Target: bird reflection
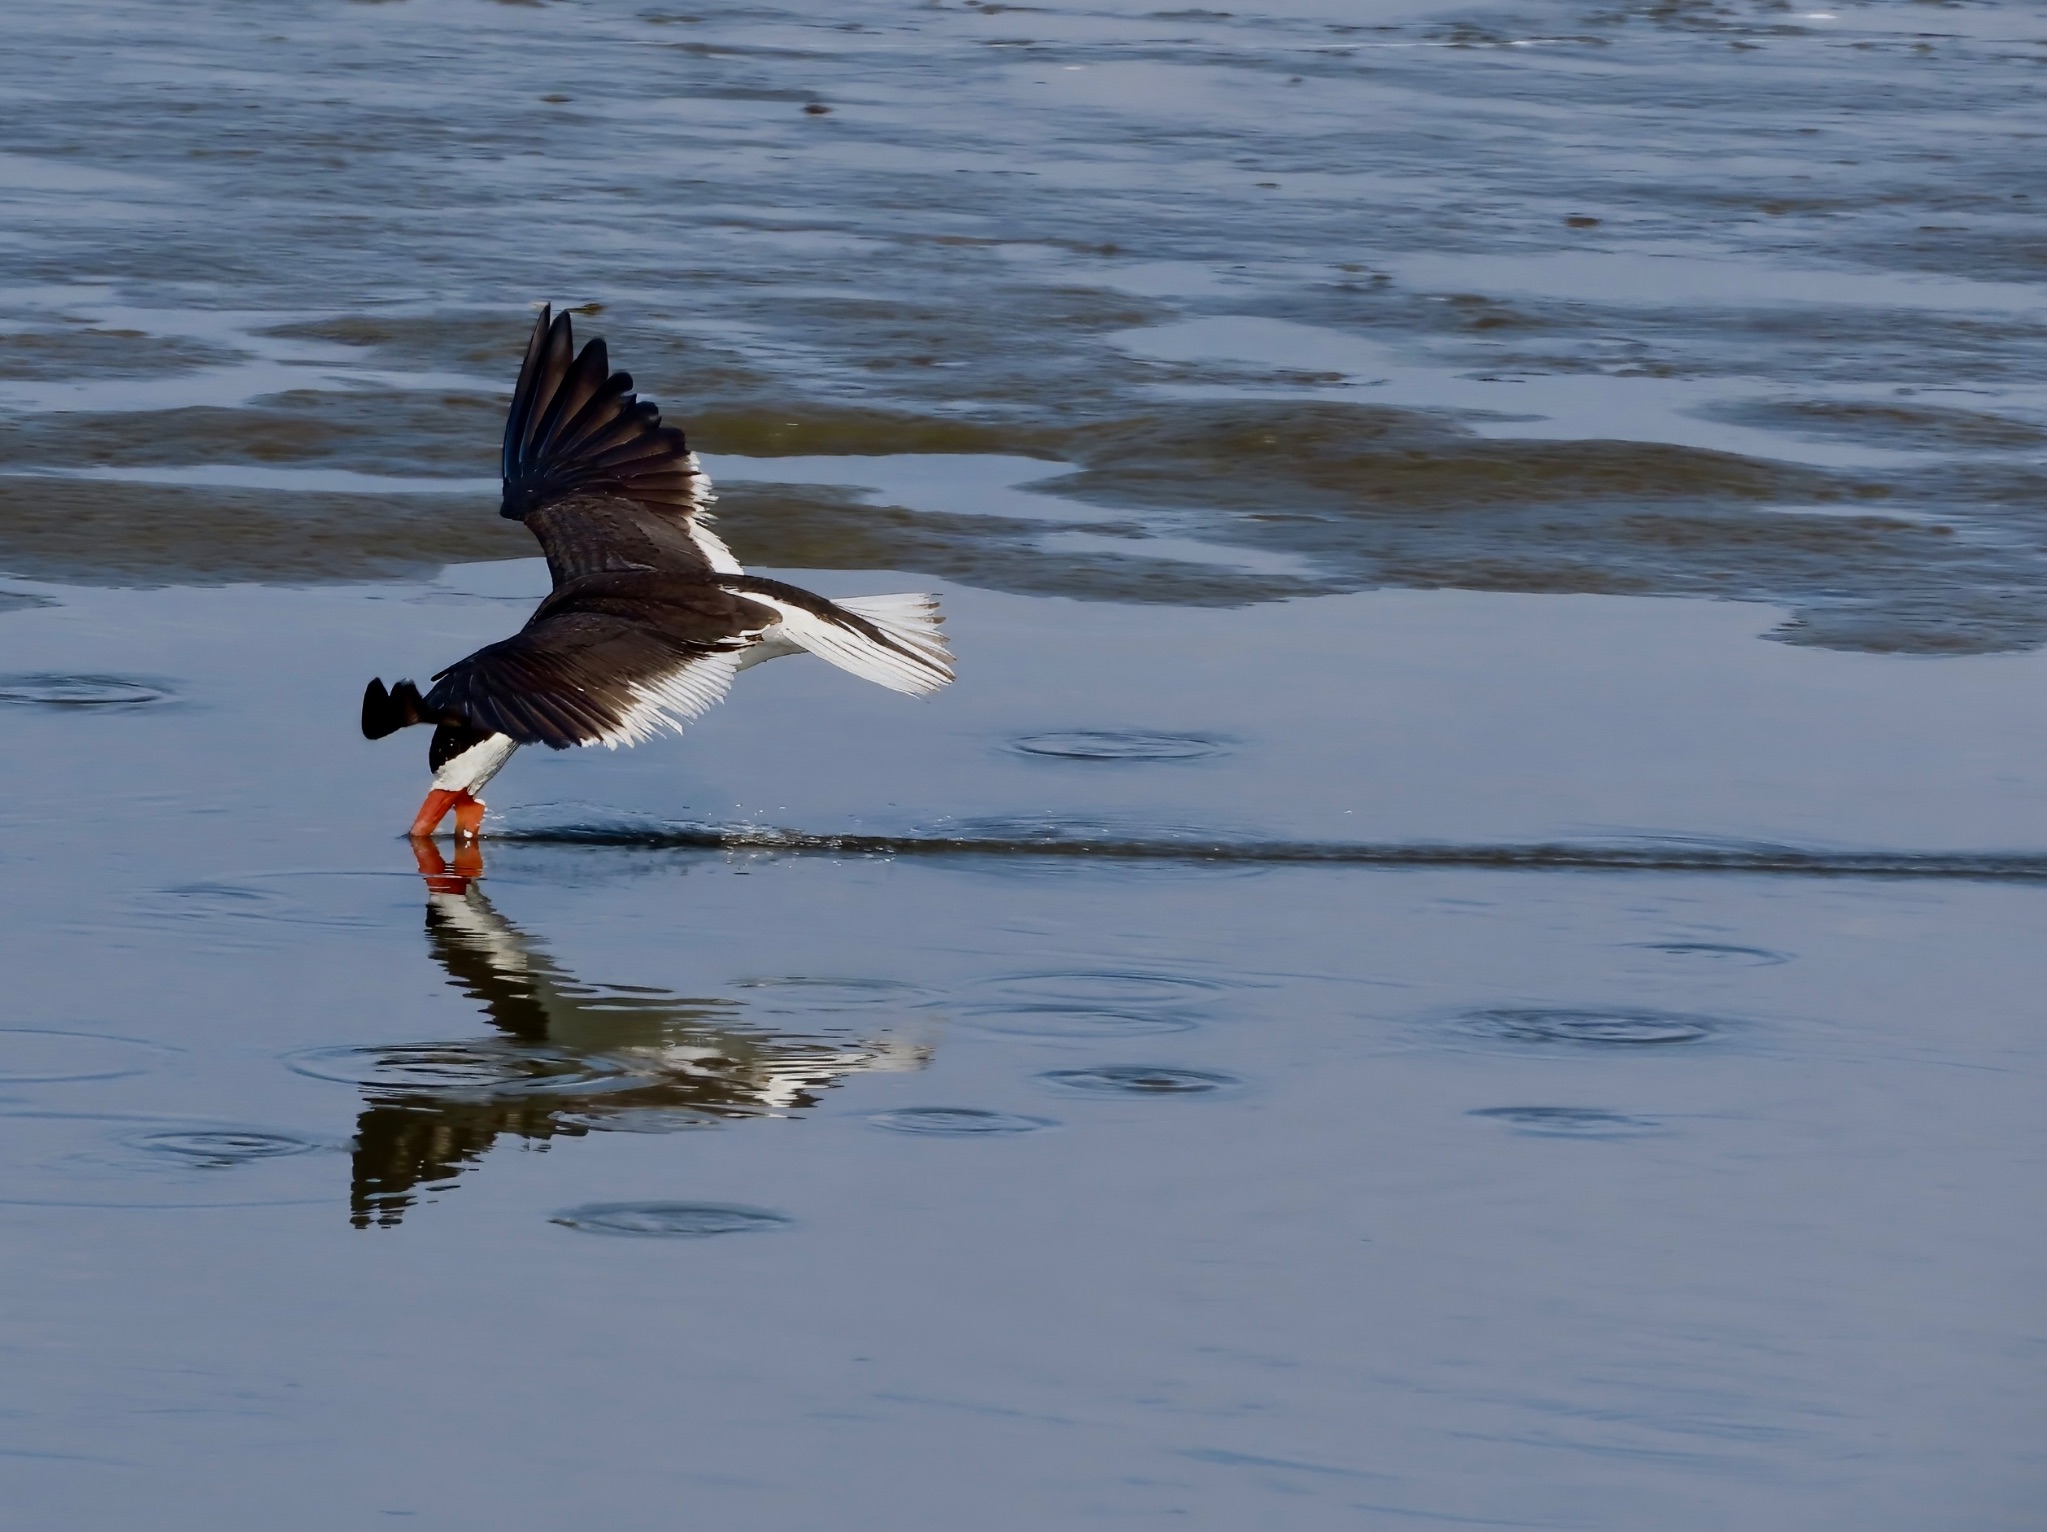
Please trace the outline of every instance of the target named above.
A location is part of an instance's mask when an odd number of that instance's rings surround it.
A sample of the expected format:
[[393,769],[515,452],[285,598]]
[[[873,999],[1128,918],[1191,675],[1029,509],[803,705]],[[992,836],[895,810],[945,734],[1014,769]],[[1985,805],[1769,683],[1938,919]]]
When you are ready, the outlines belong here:
[[500,1035],[389,1051],[366,1058],[354,1151],[351,1210],[355,1227],[395,1226],[423,1191],[443,1189],[506,1135],[531,1143],[604,1131],[657,1132],[685,1130],[739,1117],[790,1115],[818,1104],[822,1093],[852,1073],[921,1069],[930,1049],[897,1036],[855,1037],[832,1028],[804,1036],[748,1023],[741,1002],[723,998],[688,999],[650,988],[583,984],[553,961],[541,944],[500,915],[476,884],[483,872],[481,849],[473,841],[458,847],[451,866],[431,842],[413,842],[428,892],[426,926],[430,952],[462,993],[479,1002]]

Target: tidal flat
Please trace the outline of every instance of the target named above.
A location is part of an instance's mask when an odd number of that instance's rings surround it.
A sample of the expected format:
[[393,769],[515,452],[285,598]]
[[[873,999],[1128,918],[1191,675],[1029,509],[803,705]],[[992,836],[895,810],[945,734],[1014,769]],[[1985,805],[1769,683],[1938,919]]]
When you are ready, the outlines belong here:
[[[692,7],[423,0],[285,8],[88,1],[15,18],[0,77],[14,120],[0,174],[0,1519],[31,1532],[439,1527],[1052,1528],[2031,1529],[2044,1491],[2042,1146],[2047,364],[2035,141],[2047,28],[2026,4],[1285,0],[1226,10],[934,3]],[[525,750],[493,787],[481,846],[408,847],[425,741],[357,736],[363,682],[426,674],[519,626],[548,583],[528,534],[496,516],[497,433],[535,303],[568,305],[704,454],[724,535],[748,565],[832,595],[931,589],[943,600],[961,679],[919,705],[800,658],[752,672],[685,736],[622,752]]]

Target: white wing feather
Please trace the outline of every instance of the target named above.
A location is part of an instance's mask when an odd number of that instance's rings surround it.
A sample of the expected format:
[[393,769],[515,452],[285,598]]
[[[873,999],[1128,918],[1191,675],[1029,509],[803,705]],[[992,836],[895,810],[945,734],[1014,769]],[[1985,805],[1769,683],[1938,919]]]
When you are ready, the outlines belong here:
[[953,680],[952,661],[941,630],[938,603],[928,595],[899,595],[848,599],[835,604],[874,625],[899,647],[885,645],[856,630],[830,621],[775,597],[748,590],[734,593],[777,612],[781,620],[768,630],[768,638],[789,641],[858,677],[902,693],[926,696]]
[[636,744],[662,731],[681,733],[685,725],[723,700],[740,666],[744,648],[736,645],[732,648],[694,657],[660,675],[629,683],[635,701],[616,729],[600,737],[607,748]]
[[744,569],[720,537],[708,528],[712,518],[709,508],[716,500],[711,479],[702,469],[696,454],[692,451],[687,458],[687,464],[693,475],[691,482],[692,502],[689,531],[692,540],[714,573],[731,574],[744,573]]

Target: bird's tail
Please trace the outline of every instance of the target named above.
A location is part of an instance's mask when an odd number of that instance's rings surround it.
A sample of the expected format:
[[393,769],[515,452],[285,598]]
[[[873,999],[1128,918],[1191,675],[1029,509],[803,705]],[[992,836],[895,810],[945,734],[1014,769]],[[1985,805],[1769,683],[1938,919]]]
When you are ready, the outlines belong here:
[[[935,596],[912,593],[840,599],[833,604],[876,628],[891,642],[890,669],[899,679],[883,679],[864,670],[854,671],[889,687],[916,695],[932,693],[953,680],[953,659],[943,629],[943,616]],[[823,657],[852,670],[845,662],[824,653]]]
[[380,678],[370,681],[364,693],[361,716],[361,728],[365,737],[373,740],[382,738],[409,726],[434,720],[426,713],[420,692],[411,680],[402,680],[388,690]]
[[942,617],[936,599],[926,594],[883,595],[832,601],[778,581],[752,576],[717,576],[720,586],[779,614],[776,630],[782,638],[850,673],[896,691],[918,696],[935,692],[953,680],[952,660],[942,629]]

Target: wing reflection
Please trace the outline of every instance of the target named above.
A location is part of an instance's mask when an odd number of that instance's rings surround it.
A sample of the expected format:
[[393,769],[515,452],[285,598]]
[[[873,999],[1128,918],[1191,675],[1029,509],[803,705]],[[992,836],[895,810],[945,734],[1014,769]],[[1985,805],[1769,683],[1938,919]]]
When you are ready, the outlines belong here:
[[602,1131],[665,1132],[707,1126],[732,1118],[789,1115],[816,1105],[825,1091],[852,1073],[920,1069],[930,1049],[901,1037],[855,1035],[827,1025],[808,1035],[751,1024],[740,1001],[722,998],[692,999],[640,987],[586,985],[558,965],[541,944],[500,915],[475,883],[482,872],[480,849],[466,845],[450,869],[436,848],[423,841],[414,843],[428,888],[426,927],[431,954],[463,993],[478,1002],[502,1035],[365,1054],[358,1080],[365,1099],[355,1138],[351,1212],[356,1227],[395,1226],[424,1190],[442,1189],[505,1135],[532,1143]]

